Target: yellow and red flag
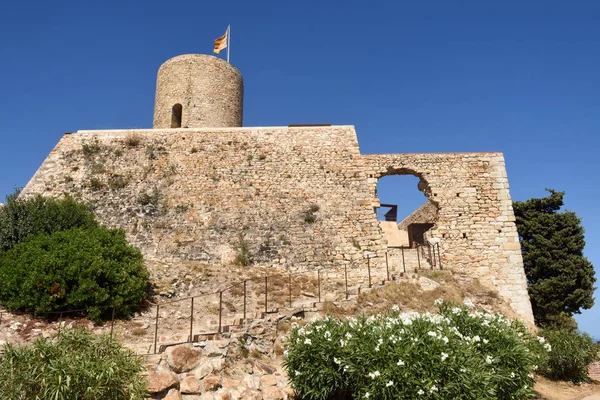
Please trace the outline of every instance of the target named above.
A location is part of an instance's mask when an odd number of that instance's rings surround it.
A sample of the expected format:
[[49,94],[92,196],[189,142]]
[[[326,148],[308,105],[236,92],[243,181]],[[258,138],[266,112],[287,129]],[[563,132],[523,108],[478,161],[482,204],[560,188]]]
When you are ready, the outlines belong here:
[[214,53],[219,54],[221,50],[222,50],[228,47],[228,43],[229,27],[228,27],[224,35],[216,39],[214,43]]

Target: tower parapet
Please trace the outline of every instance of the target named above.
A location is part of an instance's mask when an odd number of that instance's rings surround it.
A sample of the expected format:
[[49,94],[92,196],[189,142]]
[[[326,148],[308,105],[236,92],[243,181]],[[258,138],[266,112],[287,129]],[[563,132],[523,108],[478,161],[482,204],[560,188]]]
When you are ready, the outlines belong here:
[[241,127],[243,116],[243,79],[240,72],[229,63],[217,57],[200,54],[188,54],[171,58],[161,65],[158,71],[153,125],[154,129],[187,127],[192,128],[219,127]]

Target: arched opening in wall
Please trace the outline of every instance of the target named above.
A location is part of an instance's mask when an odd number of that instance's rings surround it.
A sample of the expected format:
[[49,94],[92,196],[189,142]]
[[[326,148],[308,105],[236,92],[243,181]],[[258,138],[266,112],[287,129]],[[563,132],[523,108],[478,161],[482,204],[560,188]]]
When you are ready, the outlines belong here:
[[171,128],[180,128],[182,123],[182,105],[178,103],[172,107],[172,109]]
[[378,179],[376,195],[380,202],[380,207],[375,209],[384,236],[388,243],[388,247],[408,247],[413,248],[419,245],[425,245],[428,231],[433,228],[438,218],[438,207],[434,202],[430,201],[426,194],[430,192],[427,182],[416,173],[409,170],[392,171]]

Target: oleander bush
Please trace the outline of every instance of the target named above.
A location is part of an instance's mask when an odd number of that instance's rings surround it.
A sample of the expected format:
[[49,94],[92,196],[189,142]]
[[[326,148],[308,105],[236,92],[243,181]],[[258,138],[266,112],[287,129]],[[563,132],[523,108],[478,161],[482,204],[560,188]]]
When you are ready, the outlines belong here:
[[589,381],[588,368],[589,364],[598,360],[598,348],[590,336],[582,332],[563,329],[547,329],[543,331],[543,335],[551,346],[552,350],[549,356],[549,360],[542,370],[542,373],[552,379],[563,380],[567,380],[576,383]]
[[146,384],[142,375],[143,365],[142,359],[121,348],[116,342],[106,335],[94,335],[82,329],[64,330],[58,338],[52,340],[40,338],[32,344],[21,347],[4,344],[4,352],[0,356],[0,399],[42,399],[65,400],[79,399],[84,400],[141,400],[146,398]]
[[500,314],[474,310],[468,306],[459,306],[449,302],[436,301],[440,310],[438,314],[400,313],[397,309],[376,317],[360,317],[338,320],[331,317],[313,321],[302,327],[294,326],[285,342],[286,349],[284,364],[293,385],[303,400],[332,399],[518,399],[533,398],[533,372],[546,361],[549,346],[530,334],[521,322],[508,320]]

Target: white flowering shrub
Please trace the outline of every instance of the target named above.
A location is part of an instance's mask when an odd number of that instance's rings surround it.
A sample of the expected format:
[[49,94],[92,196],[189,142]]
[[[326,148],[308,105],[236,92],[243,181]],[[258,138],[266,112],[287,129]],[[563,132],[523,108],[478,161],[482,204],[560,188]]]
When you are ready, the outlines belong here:
[[293,327],[285,341],[286,350],[284,363],[291,381],[303,400],[332,399],[521,399],[533,397],[533,371],[546,359],[549,346],[530,334],[520,322],[508,320],[500,314],[476,311],[467,305],[463,306],[437,301],[440,310],[439,314],[400,313],[397,309],[376,317],[362,317],[337,320],[331,317],[313,321],[302,327]]

